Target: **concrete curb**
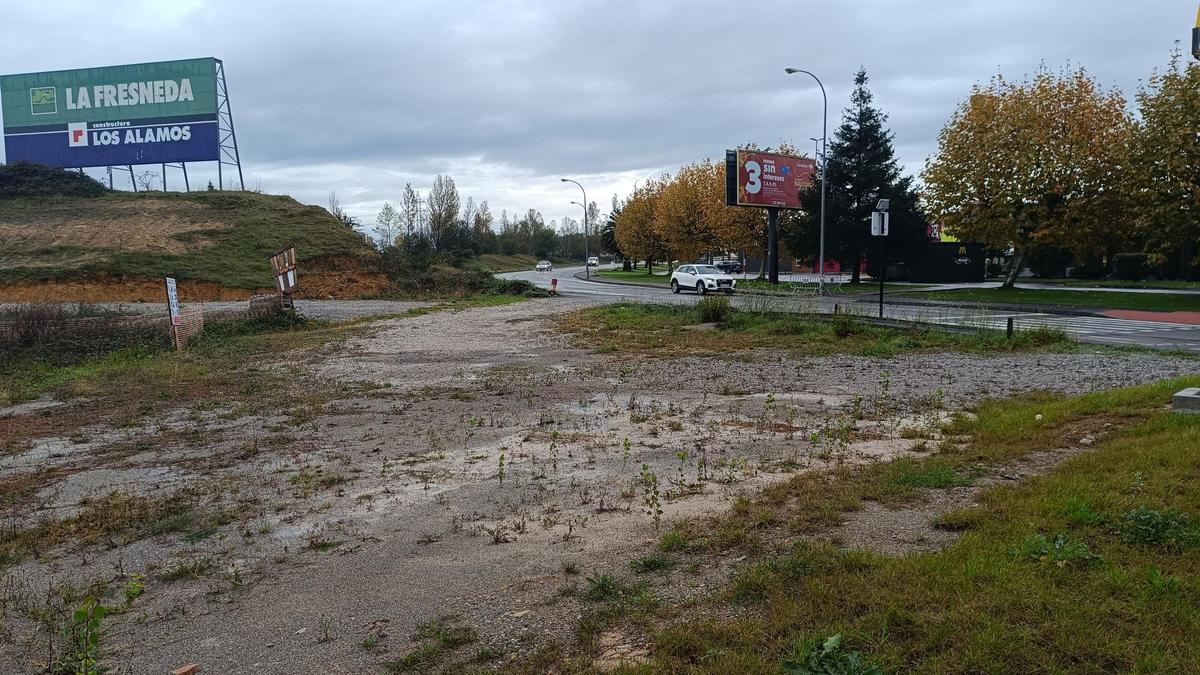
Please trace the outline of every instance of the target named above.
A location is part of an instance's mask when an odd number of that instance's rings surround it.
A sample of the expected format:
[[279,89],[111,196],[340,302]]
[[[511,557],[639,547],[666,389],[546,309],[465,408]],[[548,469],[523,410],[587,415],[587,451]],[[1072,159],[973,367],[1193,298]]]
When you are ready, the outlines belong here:
[[[1027,305],[1007,303],[972,303],[904,298],[898,298],[885,291],[885,300],[887,304],[1000,311],[1009,312],[1053,314],[1072,316],[1085,316],[1102,317],[1107,316],[1098,309],[1082,309],[1074,307],[1057,305]],[[669,287],[663,284],[647,283],[608,279],[596,276],[585,278],[583,271],[572,275],[578,280],[604,284],[664,289]],[[869,304],[877,301],[879,296],[866,293],[856,293],[848,295],[828,295],[825,300]],[[737,295],[769,297],[790,297],[788,293],[765,293],[743,290],[739,290]]]
[[605,284],[652,288],[665,289],[670,289],[668,284],[633,282],[608,279],[593,275],[592,277],[587,278],[584,272],[575,272],[572,276],[577,279],[582,281]]

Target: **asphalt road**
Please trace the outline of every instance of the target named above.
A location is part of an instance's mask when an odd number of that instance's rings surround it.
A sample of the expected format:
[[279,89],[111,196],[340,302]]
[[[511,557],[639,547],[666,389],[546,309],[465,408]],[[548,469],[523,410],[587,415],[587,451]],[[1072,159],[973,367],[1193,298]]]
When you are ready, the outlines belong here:
[[[982,327],[1004,330],[1011,316],[1017,329],[1028,329],[1041,326],[1061,330],[1083,342],[1121,346],[1133,345],[1163,350],[1177,350],[1200,354],[1200,326],[1185,324],[1100,317],[1059,315],[1033,312],[1006,312],[959,308],[884,304],[884,318],[959,326]],[[583,267],[559,268],[549,273],[530,271],[501,274],[503,278],[522,279],[547,288],[552,278],[558,279],[558,288],[561,295],[585,295],[608,299],[613,302],[626,301],[691,303],[700,297],[694,293],[673,294],[669,288],[623,285],[577,279],[574,275],[583,271]],[[821,312],[832,313],[836,304],[843,311],[877,317],[877,304],[859,297],[822,298],[819,302],[813,296],[774,297],[734,295],[734,306],[764,307],[784,311],[812,310],[815,305]]]

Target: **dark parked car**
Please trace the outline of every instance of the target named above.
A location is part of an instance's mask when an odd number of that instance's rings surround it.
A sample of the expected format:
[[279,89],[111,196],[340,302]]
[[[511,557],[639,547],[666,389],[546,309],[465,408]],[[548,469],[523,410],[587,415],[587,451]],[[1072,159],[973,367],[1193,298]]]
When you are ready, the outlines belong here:
[[743,266],[739,261],[733,260],[729,260],[725,261],[720,261],[713,264],[723,272],[727,274],[741,274],[743,270]]

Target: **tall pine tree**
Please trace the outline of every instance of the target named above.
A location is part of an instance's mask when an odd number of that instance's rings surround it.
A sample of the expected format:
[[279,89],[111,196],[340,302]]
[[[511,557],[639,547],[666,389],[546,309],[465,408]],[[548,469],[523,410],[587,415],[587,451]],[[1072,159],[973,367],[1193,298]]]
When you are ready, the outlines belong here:
[[[894,154],[893,135],[885,126],[888,116],[872,105],[873,95],[867,87],[868,75],[861,67],[854,78],[855,86],[849,107],[844,110],[842,121],[828,147],[829,190],[826,199],[826,260],[838,260],[852,271],[854,282],[859,282],[860,262],[877,252],[876,242],[870,234],[870,216],[880,198],[890,199],[890,234],[887,242],[888,260],[904,260],[928,238],[928,221],[919,209],[912,177],[903,175]],[[808,208],[796,217],[788,219],[784,239],[793,253],[811,252],[815,262],[819,244],[821,181],[824,177],[818,173],[817,179],[802,194],[802,201]]]

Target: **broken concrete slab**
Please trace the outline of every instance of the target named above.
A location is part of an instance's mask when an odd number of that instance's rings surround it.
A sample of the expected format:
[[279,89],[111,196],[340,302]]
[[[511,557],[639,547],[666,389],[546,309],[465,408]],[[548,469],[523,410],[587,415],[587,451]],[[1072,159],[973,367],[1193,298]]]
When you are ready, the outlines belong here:
[[1172,404],[1172,410],[1178,412],[1200,413],[1200,387],[1192,387],[1180,391],[1174,394]]

